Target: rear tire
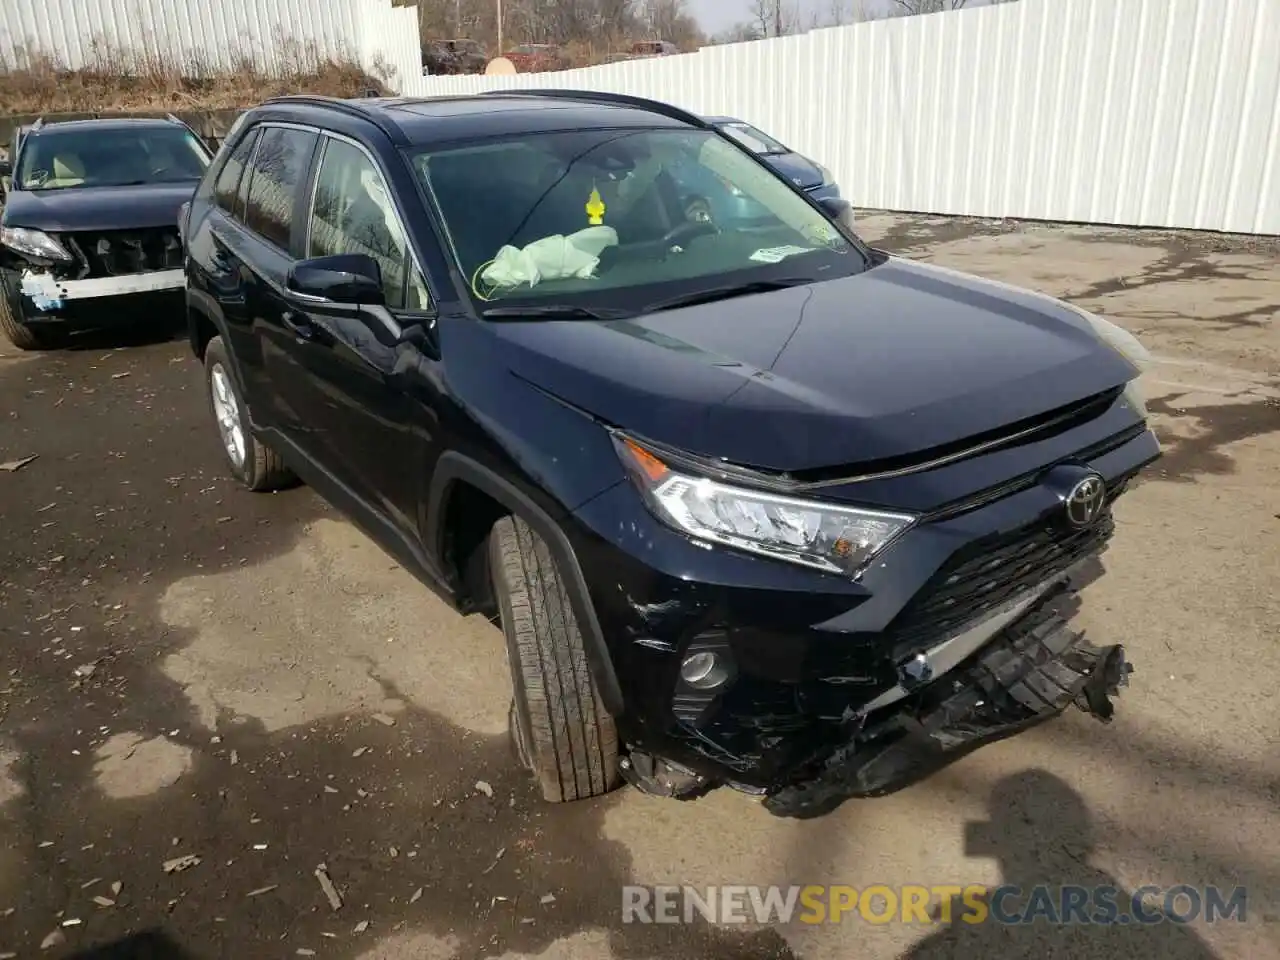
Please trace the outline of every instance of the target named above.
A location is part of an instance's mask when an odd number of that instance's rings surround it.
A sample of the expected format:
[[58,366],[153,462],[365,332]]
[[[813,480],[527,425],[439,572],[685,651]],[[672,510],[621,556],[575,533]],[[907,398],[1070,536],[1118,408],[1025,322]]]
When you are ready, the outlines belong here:
[[0,287],[0,331],[16,348],[26,351],[45,349],[55,345],[53,338],[34,330],[14,317],[5,291]]
[[489,539],[491,577],[509,654],[514,698],[509,717],[514,750],[521,763],[533,772],[546,801],[564,802],[602,795],[618,784],[618,746],[615,722],[604,708],[589,669],[582,636],[564,584],[547,544],[520,518],[504,517],[495,524]]
[[225,346],[220,336],[214,336],[207,345],[204,358],[206,386],[215,423],[218,427],[224,456],[233,475],[250,490],[257,492],[273,491],[295,484],[296,478],[277,453],[253,435],[244,401],[230,373],[231,367]]

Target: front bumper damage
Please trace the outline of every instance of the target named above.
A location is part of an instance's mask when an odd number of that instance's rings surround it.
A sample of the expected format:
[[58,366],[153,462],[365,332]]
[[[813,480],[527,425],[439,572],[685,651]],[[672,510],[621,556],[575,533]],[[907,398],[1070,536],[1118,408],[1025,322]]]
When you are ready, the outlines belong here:
[[46,260],[6,249],[0,251],[0,292],[8,296],[11,312],[25,325],[45,328],[99,326],[135,322],[147,313],[168,313],[180,300],[185,284],[182,245],[176,226],[122,230],[54,232],[48,236],[67,253],[68,259]]
[[[848,799],[883,796],[906,788],[986,744],[1012,736],[1060,715],[1073,705],[1105,723],[1113,719],[1113,699],[1126,684],[1132,669],[1120,644],[1096,646],[1069,625],[1079,600],[1070,580],[1065,580],[1012,607],[1013,615],[983,624],[981,645],[971,644],[961,657],[944,655],[956,645],[944,643],[935,648],[937,674],[906,689],[897,685],[849,717],[843,738],[785,784],[763,789],[730,782],[730,786],[756,796],[772,814],[800,819],[821,816]],[[643,792],[678,799],[695,799],[717,786],[716,782],[672,761],[634,752],[621,763],[624,777]]]
[[116,298],[130,295],[181,291],[184,286],[184,271],[180,268],[137,274],[74,280],[57,278],[53,273],[28,269],[19,276],[18,293],[22,300],[23,314],[28,320],[57,315],[70,302],[98,301],[104,304],[117,302]]
[[764,796],[764,805],[775,815],[800,818],[822,815],[848,798],[883,796],[909,786],[981,746],[1014,735],[1061,714],[1073,704],[1103,722],[1110,722],[1115,708],[1111,701],[1126,684],[1132,669],[1121,645],[1094,646],[1081,631],[1072,629],[1063,608],[1071,597],[1060,593],[1002,631],[971,658],[896,705],[857,719],[848,742],[834,750],[808,778]]
[[78,279],[67,279],[47,270],[28,268],[20,272],[4,269],[0,296],[7,296],[11,314],[24,326],[54,335],[62,335],[86,330],[130,327],[149,322],[167,322],[168,318],[179,317],[185,280],[182,269],[155,271],[140,274]]

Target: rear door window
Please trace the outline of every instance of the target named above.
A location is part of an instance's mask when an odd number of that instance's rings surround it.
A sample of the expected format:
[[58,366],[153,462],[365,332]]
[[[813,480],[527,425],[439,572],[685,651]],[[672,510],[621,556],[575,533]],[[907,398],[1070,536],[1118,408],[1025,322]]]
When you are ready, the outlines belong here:
[[300,185],[305,181],[313,150],[318,138],[314,132],[284,127],[266,127],[261,136],[261,142],[254,156],[244,219],[246,226],[264,239],[285,250],[289,251],[294,211]]

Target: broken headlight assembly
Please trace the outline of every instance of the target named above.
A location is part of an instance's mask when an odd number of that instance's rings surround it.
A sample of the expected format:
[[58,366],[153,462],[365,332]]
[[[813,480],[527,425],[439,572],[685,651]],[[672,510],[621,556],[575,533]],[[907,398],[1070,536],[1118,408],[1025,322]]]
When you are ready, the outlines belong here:
[[0,244],[22,256],[42,261],[71,262],[75,258],[57,240],[40,230],[21,227],[0,227]]
[[913,525],[915,516],[843,506],[839,504],[794,498],[721,481],[675,468],[665,455],[647,448],[632,438],[614,432],[615,447],[651,511],[665,524],[704,543],[721,545],[855,579],[871,561]]

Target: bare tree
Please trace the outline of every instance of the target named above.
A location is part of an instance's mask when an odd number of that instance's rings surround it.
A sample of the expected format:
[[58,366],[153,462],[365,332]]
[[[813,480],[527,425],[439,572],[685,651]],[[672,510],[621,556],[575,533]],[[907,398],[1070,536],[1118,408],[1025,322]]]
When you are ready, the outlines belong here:
[[[557,44],[570,50],[575,62],[584,63],[605,54],[625,50],[634,39],[668,39],[683,50],[694,50],[706,41],[695,19],[689,14],[685,0],[502,0],[502,39],[506,49],[528,43]],[[491,56],[498,54],[497,0],[392,0],[417,6],[423,47],[435,41],[464,37],[478,41]]]
[[968,0],[891,0],[894,10],[894,14],[900,16],[910,16],[961,9],[967,4]]
[[863,20],[872,19],[865,12],[865,0],[828,0],[826,12],[820,12],[816,8],[812,15],[813,27],[843,27],[848,23],[859,23]]
[[798,10],[792,0],[752,0],[750,8],[753,24],[757,29],[760,37],[778,37],[800,32],[802,28],[802,19]]
[[748,42],[761,39],[762,35],[756,22],[742,22],[724,30],[712,37],[710,42],[714,44],[722,44]]
[[[969,0],[891,0],[892,11],[891,16],[909,16],[958,10],[968,5]],[[1005,2],[1012,2],[1012,0],[986,0],[989,5]]]
[[676,44],[682,50],[691,51],[701,45],[703,37],[695,20],[687,11],[684,0],[642,0],[636,12],[640,27],[653,39],[666,40]]
[[824,20],[820,25],[829,26],[839,26],[856,22],[860,19],[859,11],[855,4],[855,0],[830,0]]

